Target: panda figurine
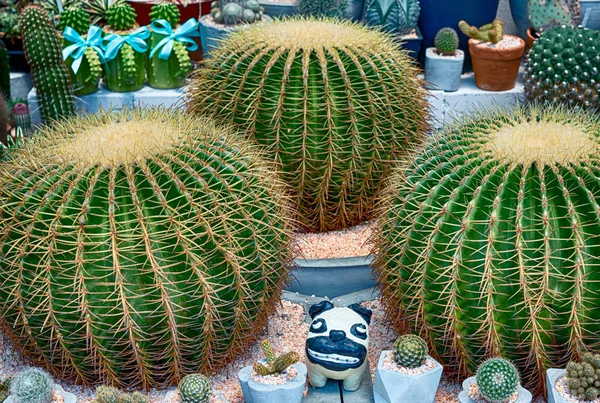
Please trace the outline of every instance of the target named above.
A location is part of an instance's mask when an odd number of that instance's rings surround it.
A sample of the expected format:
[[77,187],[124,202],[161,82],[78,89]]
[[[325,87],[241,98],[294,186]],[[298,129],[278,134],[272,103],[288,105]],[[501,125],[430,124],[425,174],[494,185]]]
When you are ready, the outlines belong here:
[[344,389],[348,391],[355,391],[359,389],[367,362],[369,338],[369,327],[372,311],[357,304],[353,304],[347,307],[336,307],[329,301],[323,301],[310,307],[309,315],[312,320],[306,342],[306,353],[309,381],[312,386],[316,388],[324,387],[328,379],[342,380]]

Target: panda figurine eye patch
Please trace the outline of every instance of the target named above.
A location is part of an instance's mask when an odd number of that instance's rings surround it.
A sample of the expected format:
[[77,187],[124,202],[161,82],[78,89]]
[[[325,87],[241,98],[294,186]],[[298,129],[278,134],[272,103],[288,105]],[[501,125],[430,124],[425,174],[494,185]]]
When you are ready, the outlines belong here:
[[309,314],[312,320],[306,342],[306,351],[309,381],[313,387],[321,387],[325,386],[327,379],[342,380],[344,388],[349,391],[353,391],[359,388],[366,365],[366,359],[368,355],[369,327],[372,311],[355,304],[342,308],[336,308],[330,301],[324,301],[312,306],[309,310]]

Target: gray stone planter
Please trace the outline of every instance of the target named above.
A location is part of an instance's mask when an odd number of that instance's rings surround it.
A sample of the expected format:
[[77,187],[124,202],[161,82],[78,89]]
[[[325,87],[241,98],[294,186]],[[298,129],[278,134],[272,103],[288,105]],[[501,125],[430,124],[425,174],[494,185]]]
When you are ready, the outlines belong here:
[[383,365],[384,359],[389,350],[384,350],[380,355],[373,388],[374,390],[375,403],[402,403],[406,402],[417,403],[433,403],[443,370],[443,366],[430,357],[436,364],[434,368],[429,371],[419,375],[409,375],[384,369]]
[[588,9],[583,19],[582,25],[586,28],[588,28],[596,30],[600,30],[600,4],[596,8],[592,8]]
[[425,80],[429,89],[434,90],[441,90],[449,92],[457,91],[460,87],[461,77],[464,61],[464,52],[458,48],[454,56],[446,56],[440,55],[436,52],[435,48],[431,47],[426,49],[425,70]]
[[546,371],[546,383],[548,395],[548,403],[571,403],[566,399],[556,390],[555,385],[558,379],[565,375],[566,372],[565,369],[559,369],[551,368]]
[[[468,398],[467,392],[471,384],[475,382],[475,376],[473,376],[464,380],[462,385],[463,389],[459,395],[459,403],[475,403],[469,396]],[[530,392],[519,385],[518,392],[518,397],[515,403],[532,403],[532,395]]]
[[300,362],[293,365],[297,372],[297,376],[293,379],[285,384],[281,385],[273,385],[258,383],[251,378],[252,366],[245,367],[238,372],[238,376],[243,394],[246,403],[301,403],[307,376],[307,366]]
[[296,267],[292,270],[293,280],[286,289],[292,292],[297,292],[304,295],[333,298],[370,288],[375,286],[376,281],[371,271],[370,264],[373,260],[373,256],[365,256],[361,257],[338,258],[332,259],[295,259]]
[[[56,384],[55,385],[55,389],[59,391],[64,400],[64,403],[77,403],[77,399],[75,395],[71,393],[65,391],[60,385]],[[15,401],[14,397],[13,396],[9,396],[8,398],[4,400],[4,403],[14,403]]]
[[582,24],[585,17],[588,12],[588,10],[595,9],[595,10],[600,9],[600,0],[580,0],[581,14],[581,21],[580,21]]

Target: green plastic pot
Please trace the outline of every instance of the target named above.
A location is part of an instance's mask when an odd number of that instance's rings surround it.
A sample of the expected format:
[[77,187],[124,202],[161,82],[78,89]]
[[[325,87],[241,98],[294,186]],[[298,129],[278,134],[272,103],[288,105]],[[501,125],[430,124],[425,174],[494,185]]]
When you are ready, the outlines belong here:
[[[126,79],[124,73],[125,67],[122,57],[123,47],[118,51],[117,56],[104,64],[104,82],[107,89],[114,92],[130,92],[139,90],[143,88],[146,80],[146,54],[134,51],[134,57],[136,69],[136,76],[132,79]],[[125,32],[121,31],[117,32],[111,31],[105,31],[105,34],[127,35],[139,28],[137,26],[133,29]]]
[[77,96],[82,96],[91,94],[96,92],[98,89],[100,78],[92,79],[91,71],[89,62],[86,56],[84,55],[78,70],[75,74],[71,67],[74,61],[75,60],[70,57],[65,61],[70,73],[72,83],[74,87],[74,94]]
[[150,52],[166,35],[155,33],[153,32],[147,41],[149,49],[147,55],[147,77],[149,86],[159,89],[172,89],[182,87],[185,83],[185,78],[189,69],[182,69],[174,51],[174,49],[167,60],[159,59],[159,50],[150,58]]

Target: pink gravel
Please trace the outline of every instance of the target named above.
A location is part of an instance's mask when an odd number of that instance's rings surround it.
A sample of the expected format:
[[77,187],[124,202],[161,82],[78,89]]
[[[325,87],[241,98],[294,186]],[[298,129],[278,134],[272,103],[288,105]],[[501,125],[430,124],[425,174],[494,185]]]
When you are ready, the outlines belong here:
[[427,357],[425,364],[419,367],[415,368],[410,368],[398,365],[395,361],[393,355],[393,351],[388,351],[384,358],[383,364],[383,368],[387,370],[397,372],[408,375],[420,375],[429,371],[435,368],[436,366],[435,362],[431,359]]
[[[472,383],[469,388],[467,395],[476,403],[489,403],[489,401],[482,396],[478,387],[476,383]],[[514,403],[518,398],[518,392],[516,392],[505,402],[508,403]]]
[[284,384],[293,379],[297,376],[297,371],[294,367],[290,367],[280,374],[276,375],[274,374],[264,376],[256,373],[252,370],[251,377],[254,381],[258,383],[276,385],[280,385]]
[[367,222],[347,229],[322,233],[297,233],[294,236],[299,248],[299,258],[310,259],[353,257],[368,256],[371,251],[371,247],[367,242],[373,232],[374,226],[374,222]]

